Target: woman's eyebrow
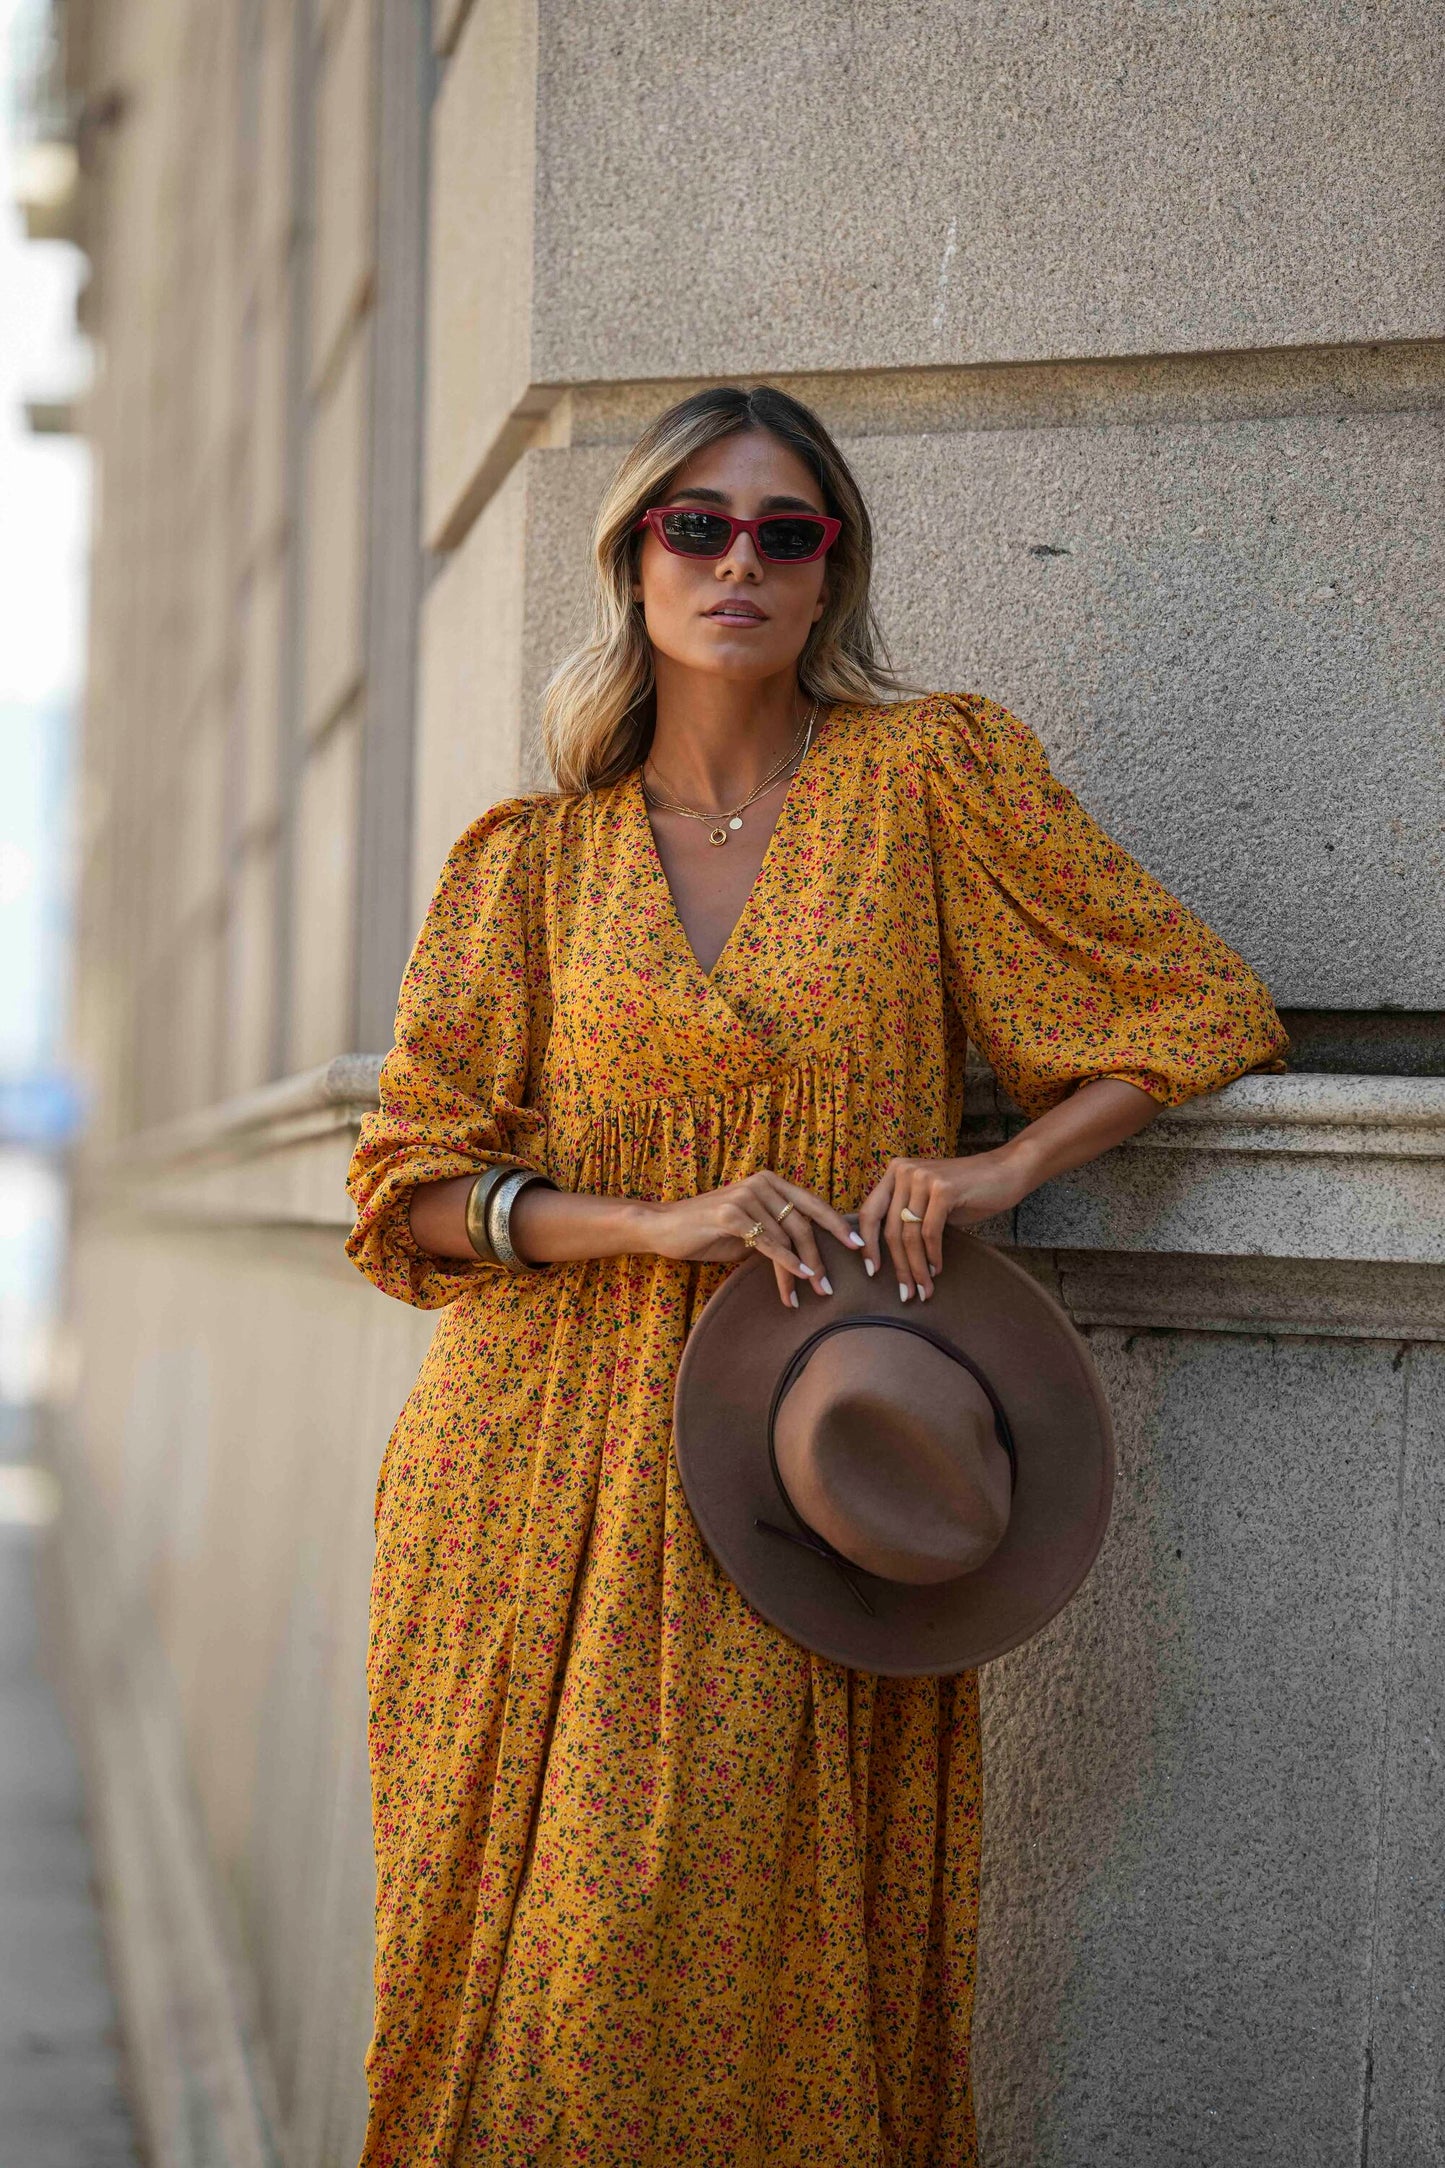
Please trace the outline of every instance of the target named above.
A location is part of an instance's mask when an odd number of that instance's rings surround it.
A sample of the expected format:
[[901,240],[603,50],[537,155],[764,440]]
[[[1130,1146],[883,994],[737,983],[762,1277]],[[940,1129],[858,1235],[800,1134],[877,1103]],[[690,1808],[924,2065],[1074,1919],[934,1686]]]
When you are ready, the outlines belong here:
[[[725,507],[731,502],[728,493],[713,488],[684,486],[672,492],[669,501],[686,498]],[[762,500],[762,511],[796,510],[818,516],[817,507],[807,500],[791,495],[770,495]]]

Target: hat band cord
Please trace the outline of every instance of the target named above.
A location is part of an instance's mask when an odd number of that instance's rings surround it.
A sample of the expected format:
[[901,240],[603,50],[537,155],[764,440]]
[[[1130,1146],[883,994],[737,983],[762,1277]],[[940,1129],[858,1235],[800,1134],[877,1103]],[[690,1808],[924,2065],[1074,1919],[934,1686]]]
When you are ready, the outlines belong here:
[[834,1567],[859,1606],[870,1616],[876,1615],[874,1607],[853,1578],[854,1573],[865,1569],[857,1568],[801,1520],[779,1481],[778,1487],[788,1510],[800,1524],[797,1530],[782,1527],[761,1517],[755,1517],[754,1526],[758,1531],[765,1532],[813,1553]]
[[782,1479],[776,1460],[775,1425],[781,1403],[818,1344],[838,1332],[865,1327],[883,1327],[902,1331],[931,1344],[970,1373],[987,1397],[994,1415],[996,1431],[1009,1461],[1011,1494],[1017,1483],[1017,1456],[1014,1440],[1005,1412],[988,1378],[968,1356],[937,1332],[912,1320],[886,1316],[863,1316],[832,1321],[820,1328],[798,1347],[780,1375],[767,1414],[767,1442],[769,1463],[776,1489],[797,1528],[788,1529],[756,1516],[755,1528],[806,1549],[834,1567],[861,1608],[872,1617],[875,1610],[852,1576],[867,1571],[846,1558],[806,1522],[795,1506]]

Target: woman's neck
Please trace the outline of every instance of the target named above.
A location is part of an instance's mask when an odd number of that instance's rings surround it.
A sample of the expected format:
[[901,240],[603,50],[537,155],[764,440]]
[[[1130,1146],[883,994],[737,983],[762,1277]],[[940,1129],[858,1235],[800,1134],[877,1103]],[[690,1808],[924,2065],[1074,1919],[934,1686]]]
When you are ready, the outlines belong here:
[[656,726],[644,770],[650,782],[682,801],[708,810],[738,803],[751,794],[798,740],[812,705],[799,691],[794,673],[747,685],[699,673],[669,670],[666,658],[658,656]]

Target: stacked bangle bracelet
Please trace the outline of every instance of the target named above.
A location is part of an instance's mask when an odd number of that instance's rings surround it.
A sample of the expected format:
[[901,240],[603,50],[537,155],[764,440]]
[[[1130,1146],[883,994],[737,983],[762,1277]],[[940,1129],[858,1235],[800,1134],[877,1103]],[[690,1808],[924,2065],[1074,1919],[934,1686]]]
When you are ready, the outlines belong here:
[[545,1176],[530,1168],[504,1164],[486,1169],[476,1179],[467,1195],[466,1224],[468,1239],[480,1260],[517,1273],[534,1269],[519,1254],[509,1235],[512,1205],[527,1187],[540,1183],[550,1188],[555,1187]]

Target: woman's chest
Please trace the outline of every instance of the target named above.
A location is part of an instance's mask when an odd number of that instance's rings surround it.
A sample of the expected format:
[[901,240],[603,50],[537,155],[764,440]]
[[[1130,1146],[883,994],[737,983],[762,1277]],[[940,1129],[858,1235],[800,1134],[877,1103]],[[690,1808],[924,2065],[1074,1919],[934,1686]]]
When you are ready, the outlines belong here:
[[742,880],[740,859],[710,896],[713,929],[722,933],[710,971],[698,958],[642,806],[624,805],[548,929],[553,1022],[549,1068],[557,1085],[606,1104],[724,1088],[812,1059],[860,1055],[920,1032],[935,1038],[942,1002],[938,925],[927,838],[902,823],[833,818],[825,797],[790,797],[749,882]]
[[740,921],[759,878],[770,846],[780,807],[775,803],[770,810],[756,809],[709,824],[663,812],[650,820],[653,843],[687,946],[704,975],[712,973]]

